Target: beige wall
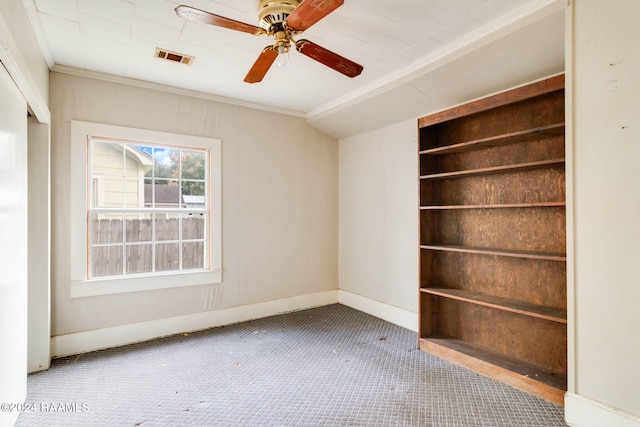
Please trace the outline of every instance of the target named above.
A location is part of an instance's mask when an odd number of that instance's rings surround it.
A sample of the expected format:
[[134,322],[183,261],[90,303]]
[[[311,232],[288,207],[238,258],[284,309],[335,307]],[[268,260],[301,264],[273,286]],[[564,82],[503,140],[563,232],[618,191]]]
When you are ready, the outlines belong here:
[[348,292],[412,312],[417,313],[418,216],[417,120],[409,120],[378,130],[340,140],[339,192],[340,248],[340,289]]
[[[337,186],[338,148],[336,140],[308,126],[304,119],[137,87],[56,73],[51,73],[51,94],[53,161],[53,296],[53,336],[174,317],[303,295],[337,290]],[[79,298],[71,298],[69,288],[69,193],[70,123],[71,119],[222,139],[223,284]]]
[[612,414],[620,411],[636,420],[623,425],[640,425],[640,297],[640,268],[638,252],[640,245],[640,105],[640,49],[640,2],[633,0],[612,0],[608,1],[578,0],[573,3],[574,12],[573,29],[571,33],[573,80],[573,137],[575,270],[573,326],[575,351],[573,363],[573,377],[567,409],[567,418],[577,425],[622,425],[623,418],[618,419],[619,424],[603,423],[583,408],[574,405],[586,402]]

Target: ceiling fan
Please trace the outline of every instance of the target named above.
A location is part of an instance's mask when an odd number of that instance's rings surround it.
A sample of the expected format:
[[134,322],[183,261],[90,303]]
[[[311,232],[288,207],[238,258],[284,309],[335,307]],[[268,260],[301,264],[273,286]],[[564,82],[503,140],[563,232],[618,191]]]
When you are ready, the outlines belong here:
[[183,5],[178,6],[175,10],[178,16],[190,20],[203,22],[207,24],[256,35],[272,36],[275,44],[265,47],[243,81],[250,83],[261,82],[277,57],[280,65],[286,64],[287,55],[292,45],[301,53],[351,78],[358,76],[363,70],[362,66],[306,39],[295,41],[293,37],[306,30],[343,4],[344,0],[260,0],[258,8],[259,27]]

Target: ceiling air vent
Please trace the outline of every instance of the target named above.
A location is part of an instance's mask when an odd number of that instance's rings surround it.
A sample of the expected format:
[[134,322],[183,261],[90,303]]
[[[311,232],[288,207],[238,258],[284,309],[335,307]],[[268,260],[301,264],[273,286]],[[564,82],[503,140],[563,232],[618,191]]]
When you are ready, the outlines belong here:
[[195,57],[186,55],[160,48],[156,48],[154,56],[155,57],[167,60],[184,64],[191,65],[195,59]]

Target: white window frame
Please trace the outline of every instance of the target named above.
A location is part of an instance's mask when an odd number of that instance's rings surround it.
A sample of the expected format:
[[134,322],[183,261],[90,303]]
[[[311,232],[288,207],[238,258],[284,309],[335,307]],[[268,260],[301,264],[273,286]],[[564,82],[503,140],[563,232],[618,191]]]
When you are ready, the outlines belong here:
[[[97,123],[71,120],[71,124],[70,219],[71,230],[70,235],[70,289],[72,298],[113,294],[222,283],[221,240],[221,141],[218,139],[124,127]],[[209,197],[209,225],[208,229],[209,251],[208,270],[190,271],[186,270],[131,276],[107,276],[88,279],[88,217],[91,180],[89,172],[89,141],[91,137],[103,137],[140,142],[141,145],[150,143],[161,145],[198,147],[208,149],[210,153]]]

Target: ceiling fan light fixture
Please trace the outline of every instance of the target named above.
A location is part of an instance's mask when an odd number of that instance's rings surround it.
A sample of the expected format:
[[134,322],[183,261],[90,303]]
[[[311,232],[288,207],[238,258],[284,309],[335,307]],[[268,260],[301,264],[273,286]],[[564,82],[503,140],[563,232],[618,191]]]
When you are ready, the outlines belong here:
[[279,67],[281,68],[285,67],[288,63],[289,55],[288,50],[285,45],[280,45],[277,47],[278,55],[276,61]]
[[277,53],[277,57],[276,61],[279,67],[281,68],[286,66],[288,62],[288,53],[290,49],[292,41],[291,34],[284,29],[281,24],[277,24],[277,31],[273,34],[275,41],[273,48]]

